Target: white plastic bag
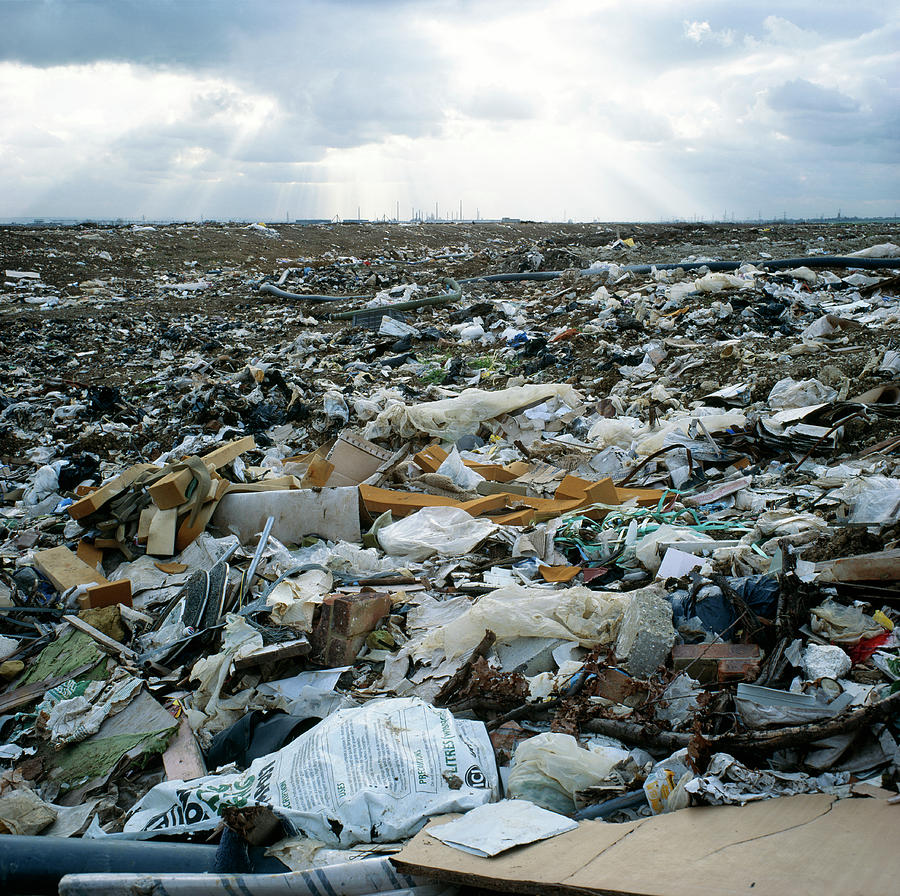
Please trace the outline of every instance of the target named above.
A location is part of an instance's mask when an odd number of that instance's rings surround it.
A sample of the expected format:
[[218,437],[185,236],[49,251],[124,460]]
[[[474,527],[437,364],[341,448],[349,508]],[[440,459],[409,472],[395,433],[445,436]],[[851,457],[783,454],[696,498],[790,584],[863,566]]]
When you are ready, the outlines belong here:
[[565,814],[576,810],[575,794],[608,779],[616,765],[630,759],[629,750],[599,744],[588,748],[581,747],[573,736],[559,733],[544,733],[531,738],[518,745],[514,755],[508,782],[509,796],[514,799],[528,800],[544,808]]
[[437,507],[424,508],[405,518],[378,530],[377,537],[382,549],[390,556],[412,561],[421,561],[435,554],[450,557],[462,556],[473,550],[499,527],[487,520],[475,519],[459,507]]
[[579,396],[572,386],[565,384],[546,384],[513,387],[493,392],[469,388],[455,397],[409,406],[398,404],[388,407],[366,426],[365,438],[381,437],[392,432],[404,438],[411,438],[421,432],[455,442],[462,436],[475,430],[482,422],[552,397],[559,397],[571,407],[578,406]]
[[837,391],[815,379],[810,379],[798,381],[786,376],[775,384],[770,392],[767,400],[770,407],[782,409],[792,409],[816,405],[833,401],[837,396]]
[[244,773],[214,775],[189,782],[167,781],[153,787],[134,808],[124,827],[126,832],[151,831],[166,834],[213,830],[219,823],[223,807],[268,807],[282,820],[292,834],[302,834],[330,845],[348,847],[360,842],[391,842],[413,836],[432,815],[467,811],[499,797],[499,778],[490,741],[483,723],[455,719],[451,713],[413,698],[375,700],[361,707],[340,710],[275,753],[255,760]]

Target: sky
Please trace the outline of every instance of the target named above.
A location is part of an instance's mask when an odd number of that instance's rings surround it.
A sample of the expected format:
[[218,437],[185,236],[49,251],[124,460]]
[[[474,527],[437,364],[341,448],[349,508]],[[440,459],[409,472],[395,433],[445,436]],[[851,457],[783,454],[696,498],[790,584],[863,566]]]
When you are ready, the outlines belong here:
[[0,0],[0,217],[284,220],[426,215],[462,217],[615,221],[900,215],[900,4],[881,0],[793,2],[622,0],[330,0]]

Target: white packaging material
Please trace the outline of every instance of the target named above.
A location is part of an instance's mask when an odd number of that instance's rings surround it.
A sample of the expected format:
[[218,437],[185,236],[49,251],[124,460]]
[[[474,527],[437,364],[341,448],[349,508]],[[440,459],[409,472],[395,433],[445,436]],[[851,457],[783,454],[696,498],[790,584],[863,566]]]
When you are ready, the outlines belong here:
[[334,390],[329,390],[324,393],[323,399],[324,409],[327,417],[331,421],[336,421],[345,424],[349,421],[349,411],[346,400],[341,392]]
[[487,520],[473,518],[461,507],[426,507],[405,518],[378,530],[377,537],[382,549],[390,556],[412,561],[420,561],[436,554],[443,556],[456,557],[469,553],[497,529],[496,525]]
[[802,653],[802,670],[807,680],[814,681],[822,678],[839,679],[850,671],[852,664],[848,655],[839,647],[832,645],[822,645],[810,644]]
[[834,400],[837,396],[837,391],[815,379],[802,380],[798,381],[787,377],[780,380],[772,387],[767,400],[770,407],[784,409],[793,409],[826,403]]
[[459,332],[459,338],[461,342],[471,342],[479,340],[485,335],[484,327],[478,323],[473,323],[462,328]]
[[588,433],[588,440],[604,447],[613,446],[626,450],[630,448],[633,441],[637,436],[646,432],[646,427],[639,419],[630,417],[619,417],[617,418],[601,418],[594,423]]
[[695,776],[688,763],[688,751],[685,747],[655,765],[645,781],[643,788],[652,812],[655,815],[686,808],[690,802],[690,798],[685,788]]
[[850,501],[851,511],[848,521],[853,524],[872,525],[889,524],[900,520],[900,480],[880,477],[870,477],[871,486],[861,491]]
[[459,488],[468,491],[474,491],[480,482],[484,481],[484,477],[464,464],[457,448],[455,446],[438,468],[436,473],[449,477]]
[[753,280],[744,278],[726,273],[717,273],[711,272],[695,280],[693,285],[696,290],[705,293],[715,293],[729,289],[745,289],[753,286]]
[[900,351],[890,349],[886,351],[879,367],[879,371],[896,375],[900,374]]
[[123,829],[127,832],[153,831],[164,835],[215,829],[223,807],[269,807],[293,834],[302,834],[330,845],[348,847],[360,842],[391,842],[413,836],[431,815],[471,810],[499,797],[499,780],[491,743],[483,723],[453,718],[451,713],[414,698],[380,699],[361,707],[337,711],[279,751],[254,761],[244,773],[209,776],[189,782],[167,781],[153,787],[134,808]]
[[644,536],[635,544],[635,556],[644,568],[655,574],[659,569],[663,558],[660,554],[658,548],[660,544],[683,542],[714,541],[708,536],[685,527],[681,527],[664,524],[655,531]]
[[896,258],[900,257],[900,246],[893,243],[885,243],[876,245],[848,254],[852,257],[879,258]]
[[12,638],[0,635],[0,662],[2,662],[18,650],[20,646],[18,641]]
[[677,414],[662,421],[658,428],[644,432],[636,437],[633,449],[640,457],[656,453],[667,444],[668,437],[674,432],[684,436],[689,436],[699,418],[707,432],[711,434],[745,426],[747,419],[745,415],[736,411],[706,413],[703,408],[688,415]]
[[213,526],[237,534],[243,544],[249,544],[262,530],[269,516],[275,517],[271,535],[284,544],[299,544],[307,535],[316,535],[327,540],[354,542],[361,542],[359,518],[359,492],[356,486],[335,488],[278,490],[258,492],[235,492],[225,495],[218,504],[212,519]]
[[467,389],[455,397],[408,406],[399,403],[389,406],[365,427],[364,436],[369,439],[381,437],[394,433],[403,438],[410,438],[421,433],[452,441],[476,430],[482,422],[553,397],[559,397],[572,408],[580,404],[578,393],[569,384],[536,384],[512,387],[493,392],[477,389]]
[[418,337],[419,333],[417,328],[394,318],[388,315],[384,315],[381,320],[378,332],[380,336],[389,336],[398,337],[411,336]]
[[828,773],[813,777],[804,773],[789,773],[766,770],[751,770],[728,754],[718,753],[713,755],[704,775],[694,778],[685,784],[684,789],[687,794],[695,794],[711,805],[739,804],[793,794],[823,792],[849,797],[846,786],[849,779],[849,773]]
[[655,713],[657,719],[669,722],[673,730],[680,730],[685,728],[693,719],[699,708],[698,697],[703,691],[698,681],[691,678],[686,672],[682,672],[673,679],[664,692]]
[[427,658],[434,650],[442,650],[449,660],[470,652],[483,638],[486,630],[494,631],[498,641],[508,641],[520,637],[553,638],[576,642],[586,648],[611,645],[616,640],[621,620],[630,601],[643,592],[662,593],[662,588],[655,586],[626,593],[594,591],[581,585],[556,591],[538,587],[508,586],[486,594],[444,624],[432,627],[418,643],[408,645],[413,656]]
[[527,800],[554,812],[570,813],[576,810],[575,794],[609,778],[616,766],[629,760],[630,754],[627,749],[603,745],[593,745],[588,748],[581,747],[573,736],[559,733],[543,733],[529,739],[516,746],[508,781],[508,793],[512,798]]
[[546,839],[577,828],[578,822],[559,814],[547,810],[525,800],[513,799],[484,805],[475,809],[458,819],[429,829],[429,835],[452,847],[473,855],[484,857],[494,856],[514,847]]

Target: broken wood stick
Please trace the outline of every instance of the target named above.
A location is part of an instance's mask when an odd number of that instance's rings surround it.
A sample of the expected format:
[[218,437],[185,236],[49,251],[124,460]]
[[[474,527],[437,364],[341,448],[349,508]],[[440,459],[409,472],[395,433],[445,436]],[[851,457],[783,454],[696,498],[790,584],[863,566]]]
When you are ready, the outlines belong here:
[[[805,725],[721,735],[704,738],[709,751],[753,750],[771,752],[792,747],[804,746],[826,738],[852,731],[900,712],[900,691],[876,703],[818,722],[809,723]],[[694,735],[689,732],[652,731],[645,725],[624,720],[594,719],[582,725],[583,730],[615,737],[626,742],[673,751],[689,746]]]

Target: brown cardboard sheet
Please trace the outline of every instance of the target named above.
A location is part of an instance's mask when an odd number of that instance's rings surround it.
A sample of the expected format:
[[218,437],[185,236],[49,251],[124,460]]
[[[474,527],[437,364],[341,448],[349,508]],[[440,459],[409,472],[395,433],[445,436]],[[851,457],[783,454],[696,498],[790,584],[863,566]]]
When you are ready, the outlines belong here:
[[698,807],[626,824],[609,824],[599,821],[582,822],[577,830],[486,860],[443,845],[423,830],[393,860],[404,871],[501,891],[570,894],[614,894],[618,896],[772,896],[872,896],[896,892],[900,865],[900,808],[878,799],[837,799],[827,794],[806,794],[751,803],[745,806]]

